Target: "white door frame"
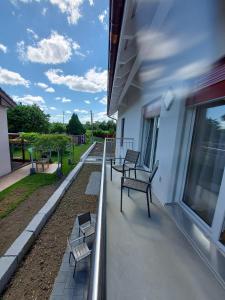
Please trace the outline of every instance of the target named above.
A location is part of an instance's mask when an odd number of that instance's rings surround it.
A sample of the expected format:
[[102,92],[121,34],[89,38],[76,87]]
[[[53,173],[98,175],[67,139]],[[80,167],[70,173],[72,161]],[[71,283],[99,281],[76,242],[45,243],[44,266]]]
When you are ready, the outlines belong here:
[[192,111],[188,109],[190,111],[186,111],[186,115],[189,114],[189,126],[184,128],[189,131],[188,138],[184,142],[184,144],[181,150],[181,154],[185,161],[179,168],[183,168],[183,172],[179,174],[183,177],[181,185],[176,189],[180,189],[178,200],[178,204],[183,208],[195,223],[196,225],[200,227],[203,231],[215,244],[224,254],[225,252],[225,246],[220,243],[219,240],[223,224],[225,220],[225,200],[224,202],[225,196],[225,166],[222,179],[219,193],[213,219],[212,225],[210,226],[205,222],[189,207],[183,202],[184,193],[187,176],[188,167],[190,156],[193,135],[194,131],[194,127],[196,118],[196,109],[192,109]]

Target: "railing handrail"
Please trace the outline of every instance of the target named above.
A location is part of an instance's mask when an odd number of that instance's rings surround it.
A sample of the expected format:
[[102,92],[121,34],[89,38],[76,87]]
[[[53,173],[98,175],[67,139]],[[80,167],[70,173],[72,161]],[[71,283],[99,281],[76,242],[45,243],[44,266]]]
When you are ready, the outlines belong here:
[[104,195],[104,187],[105,175],[106,169],[105,171],[106,161],[106,140],[105,138],[104,145],[103,157],[102,166],[101,180],[100,189],[99,201],[98,210],[97,221],[96,228],[95,249],[93,265],[94,267],[92,275],[92,284],[90,298],[88,299],[94,300],[98,300],[99,298],[99,293],[100,293],[99,289],[101,278],[100,279],[101,273],[100,275],[101,269],[100,271],[101,264],[100,260],[102,255],[101,250],[102,239],[103,225],[104,227],[103,220],[103,215]]
[[120,139],[125,140],[129,140],[134,141],[134,138],[127,138],[123,137],[125,138],[104,138],[107,140],[122,140]]

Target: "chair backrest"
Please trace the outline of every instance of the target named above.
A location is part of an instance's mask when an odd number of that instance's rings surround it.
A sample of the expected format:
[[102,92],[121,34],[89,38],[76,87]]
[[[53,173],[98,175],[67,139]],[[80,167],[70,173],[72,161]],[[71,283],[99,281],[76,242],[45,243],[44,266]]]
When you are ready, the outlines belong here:
[[154,165],[151,173],[149,178],[149,182],[151,183],[158,169],[159,164],[159,160],[157,160]]
[[80,226],[88,222],[91,222],[91,216],[90,212],[88,212],[83,214],[82,214],[78,216],[78,222]]
[[136,165],[139,157],[140,152],[128,149],[126,153],[125,159],[124,160],[124,164],[127,160],[127,162],[132,163],[135,165]]
[[67,238],[67,244],[70,252],[71,250],[72,252],[72,248],[69,238]]

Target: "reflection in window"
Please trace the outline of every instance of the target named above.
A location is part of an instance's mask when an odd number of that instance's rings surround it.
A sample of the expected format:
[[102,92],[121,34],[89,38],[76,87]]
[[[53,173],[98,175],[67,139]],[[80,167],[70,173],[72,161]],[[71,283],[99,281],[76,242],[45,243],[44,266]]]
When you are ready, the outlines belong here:
[[225,162],[225,105],[213,105],[198,108],[196,118],[193,137],[190,157],[186,184],[184,196],[184,202],[209,225],[212,225],[215,210],[223,174]]

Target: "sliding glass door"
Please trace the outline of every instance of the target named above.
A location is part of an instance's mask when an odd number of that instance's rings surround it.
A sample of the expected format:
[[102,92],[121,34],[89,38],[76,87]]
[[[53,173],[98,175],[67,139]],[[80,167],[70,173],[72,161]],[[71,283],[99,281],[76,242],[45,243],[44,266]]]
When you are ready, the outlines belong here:
[[186,183],[183,200],[185,204],[191,208],[196,214],[210,226],[212,225],[223,175],[225,163],[225,106],[224,101],[219,103],[199,107],[197,109],[193,135]]

